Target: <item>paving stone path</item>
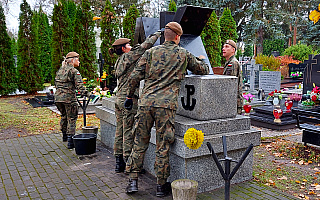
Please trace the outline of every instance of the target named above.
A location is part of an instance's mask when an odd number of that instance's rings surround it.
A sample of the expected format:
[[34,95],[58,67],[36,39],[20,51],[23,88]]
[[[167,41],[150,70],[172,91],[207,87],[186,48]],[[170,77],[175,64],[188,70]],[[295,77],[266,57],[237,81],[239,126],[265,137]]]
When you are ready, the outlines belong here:
[[[97,141],[97,153],[86,156],[77,156],[74,150],[67,150],[66,143],[61,141],[61,134],[44,134],[39,135],[4,140],[0,140],[0,200],[5,199],[75,199],[79,200],[84,199],[101,199],[105,200],[110,199],[114,200],[133,199],[151,200],[160,198],[155,197],[156,180],[152,175],[148,174],[142,175],[139,181],[139,192],[132,195],[127,195],[124,190],[127,183],[127,176],[122,173],[117,175],[114,171],[115,158],[103,144]],[[263,185],[259,185],[252,181],[247,182],[231,186],[231,199],[297,199],[284,193]],[[224,199],[224,188],[216,190],[198,195],[197,199],[201,200],[208,199]],[[171,195],[162,199],[172,199]]]

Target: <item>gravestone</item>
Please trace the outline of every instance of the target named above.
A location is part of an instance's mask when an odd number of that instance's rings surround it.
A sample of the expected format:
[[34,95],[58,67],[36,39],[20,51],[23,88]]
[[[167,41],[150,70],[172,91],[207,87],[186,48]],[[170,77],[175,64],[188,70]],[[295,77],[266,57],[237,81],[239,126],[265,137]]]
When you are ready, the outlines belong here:
[[309,56],[309,60],[307,60],[303,63],[307,65],[306,66],[303,77],[303,94],[306,94],[308,90],[309,91],[312,91],[313,87],[313,83],[314,84],[319,87],[320,87],[320,54],[314,56],[310,55]]
[[[197,76],[199,75],[187,75],[185,79],[181,84],[181,88],[178,100],[179,108],[175,120],[175,142],[171,145],[169,153],[170,159],[170,176],[167,180],[171,182],[178,179],[190,179],[199,182],[198,192],[204,192],[219,188],[224,186],[224,181],[206,145],[207,142],[210,142],[219,158],[223,158],[223,150],[221,140],[223,135],[227,136],[228,152],[228,156],[238,160],[250,144],[259,145],[261,137],[261,132],[251,128],[250,118],[246,116],[236,115],[236,98],[237,79],[235,76],[213,75]],[[116,120],[114,108],[115,98],[103,98],[101,106],[96,106],[96,115],[100,120],[101,131],[98,137],[108,148],[113,148],[116,125]],[[194,128],[200,130],[204,133],[204,140],[202,146],[196,150],[189,149],[184,142],[184,134],[190,128]],[[148,148],[145,155],[144,165],[144,169],[155,176],[154,164],[156,145],[156,135],[155,128],[151,129],[151,137]],[[252,179],[252,175],[253,153],[250,153],[231,182],[232,184],[241,182]],[[232,163],[231,168],[234,168],[235,163]],[[231,112],[232,116],[225,115]],[[226,100],[232,104],[227,105]]]
[[291,64],[288,64],[289,70],[289,77],[293,71],[295,73],[297,72],[302,73],[301,77],[303,77],[303,75],[306,65],[305,63],[301,63],[297,64],[293,63],[289,63]]
[[253,58],[251,61],[244,65],[243,66],[243,78],[245,78],[250,84],[250,91],[253,91],[259,89],[259,74],[261,70],[262,72],[262,65],[260,64],[255,64],[255,60]]
[[259,82],[259,88],[264,90],[265,94],[267,94],[275,90],[280,90],[281,80],[281,72],[279,71],[260,71]]
[[[228,156],[238,160],[250,144],[259,145],[261,137],[261,132],[250,128],[250,118],[246,116],[236,115],[236,99],[237,77],[233,76],[215,75],[207,75],[203,76],[195,75],[186,75],[185,79],[181,82],[180,91],[178,99],[179,108],[175,120],[175,142],[172,144],[169,152],[170,156],[170,168],[171,174],[167,181],[171,182],[178,179],[190,179],[199,182],[198,192],[206,192],[224,186],[224,181],[219,172],[205,143],[210,142],[213,146],[214,150],[219,157],[223,157],[223,149],[221,143],[221,139],[223,135],[227,136],[228,150]],[[192,30],[200,24],[204,24],[210,16],[206,11],[202,12],[200,7],[186,6],[177,13],[184,11],[182,16],[176,18],[181,24],[184,30],[185,36],[181,38],[181,44],[190,49],[189,51],[200,47],[198,45],[203,45],[198,35],[191,35],[201,33],[202,29]],[[109,148],[113,148],[116,125],[114,98],[104,98],[101,106],[97,106],[96,116],[100,119],[101,131],[99,136],[102,142]],[[185,145],[183,136],[189,128],[195,128],[202,131],[205,135],[203,144],[198,150],[191,150]],[[155,175],[154,168],[154,164],[156,145],[156,136],[155,129],[152,127],[149,145],[145,155],[144,168],[150,173]],[[252,179],[252,175],[253,153],[251,152],[230,183],[237,183]],[[188,22],[189,21],[196,25],[190,29]],[[207,18],[202,19],[204,13]],[[188,15],[193,15],[191,19]],[[233,162],[231,168],[235,166]]]

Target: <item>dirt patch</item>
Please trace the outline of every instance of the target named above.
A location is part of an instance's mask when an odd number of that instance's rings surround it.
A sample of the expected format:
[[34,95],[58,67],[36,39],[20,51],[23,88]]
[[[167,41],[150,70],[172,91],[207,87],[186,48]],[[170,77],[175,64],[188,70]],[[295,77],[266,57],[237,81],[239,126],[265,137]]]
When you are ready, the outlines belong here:
[[8,139],[17,138],[19,137],[31,135],[32,134],[28,134],[27,130],[23,128],[20,129],[15,127],[9,127],[11,128],[1,129],[0,132],[0,140],[4,140]]

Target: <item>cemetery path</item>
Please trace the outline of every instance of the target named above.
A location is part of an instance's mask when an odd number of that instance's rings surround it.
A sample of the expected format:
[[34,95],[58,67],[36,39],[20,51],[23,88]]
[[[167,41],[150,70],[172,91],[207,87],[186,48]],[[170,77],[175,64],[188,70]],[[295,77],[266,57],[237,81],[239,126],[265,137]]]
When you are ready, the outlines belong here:
[[[122,174],[114,174],[114,157],[99,141],[96,155],[81,158],[72,151],[66,149],[66,144],[61,142],[61,135],[58,130],[60,116],[46,108],[34,108],[25,102],[26,94],[14,97],[0,97],[0,163],[6,163],[0,170],[0,196],[6,195],[7,199],[23,198],[32,199],[42,198],[47,199],[60,199],[81,197],[85,199],[158,199],[154,196],[155,180],[153,176],[144,175],[141,181],[141,193],[134,195],[126,195],[123,189],[126,185],[127,177]],[[281,159],[268,151],[266,147],[268,143],[254,148],[254,180],[231,186],[231,198],[236,199],[294,199],[303,195],[312,199],[318,199],[316,184],[320,178],[314,169],[319,167],[314,164],[300,165],[296,162],[290,163],[292,160]],[[262,131],[262,137],[268,138],[283,135],[298,135],[299,130],[295,129],[284,131],[275,131],[257,127],[252,127]],[[223,199],[223,188],[211,192],[199,194],[197,199]],[[100,120],[93,115],[89,120],[92,124],[99,126]],[[82,128],[81,119],[79,115],[77,130]],[[278,185],[280,181],[285,182],[286,186]],[[169,196],[167,200],[173,198]]]

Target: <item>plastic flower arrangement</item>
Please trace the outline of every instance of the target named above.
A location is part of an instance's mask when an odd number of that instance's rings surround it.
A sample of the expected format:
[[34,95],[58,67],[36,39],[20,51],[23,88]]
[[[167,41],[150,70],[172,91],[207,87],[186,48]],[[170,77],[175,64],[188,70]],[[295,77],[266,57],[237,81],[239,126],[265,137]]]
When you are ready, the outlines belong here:
[[250,103],[254,98],[253,97],[255,96],[248,92],[245,93],[242,94],[242,95],[245,101]]
[[268,94],[267,100],[271,97],[278,96],[281,101],[282,99],[282,95],[283,91],[279,90],[275,90],[271,92]]
[[302,99],[302,95],[296,94],[298,93],[295,93],[291,94],[287,97],[289,98],[293,101],[300,101]]
[[302,76],[302,72],[291,72],[290,77],[294,78]]
[[184,136],[184,142],[189,149],[198,149],[202,144],[204,140],[204,135],[202,131],[201,130],[197,130],[194,128],[189,128],[186,132]]
[[306,100],[301,102],[302,105],[307,106],[311,106],[315,105],[315,102],[314,101],[310,101],[310,99],[308,99]]
[[109,90],[103,91],[100,86],[97,86],[97,87],[93,89],[92,94],[99,96],[101,97],[99,98],[106,97],[110,98],[112,96],[110,91]]
[[314,85],[313,89],[310,94],[310,97],[313,102],[320,99],[320,88],[313,83],[313,87]]

